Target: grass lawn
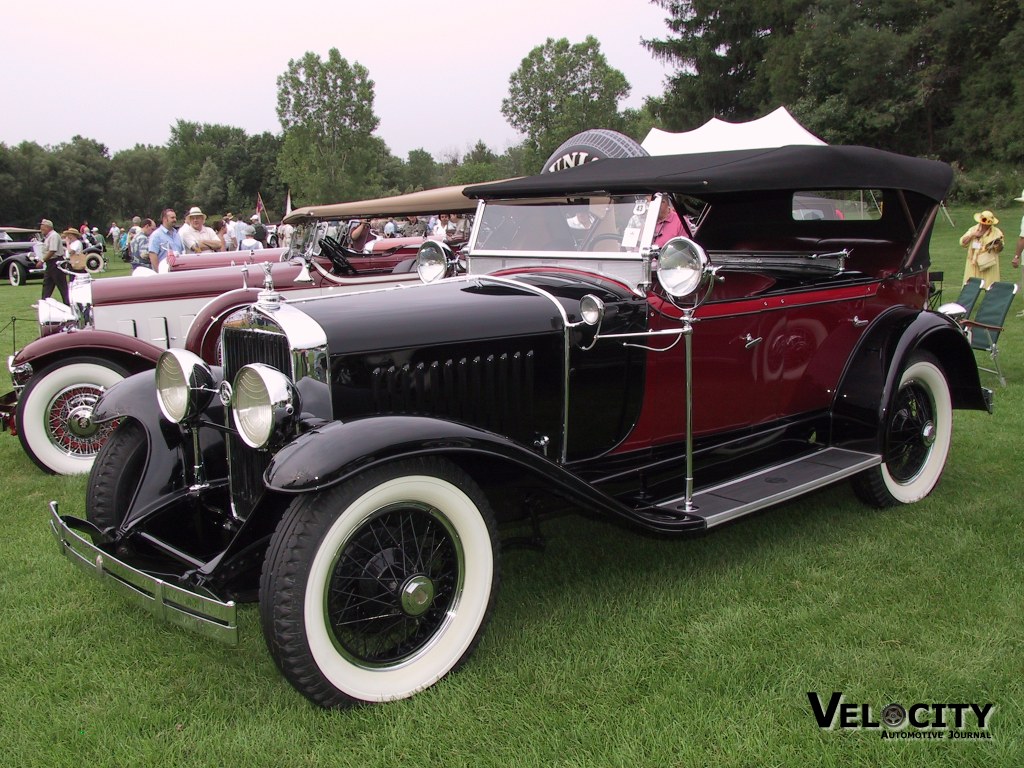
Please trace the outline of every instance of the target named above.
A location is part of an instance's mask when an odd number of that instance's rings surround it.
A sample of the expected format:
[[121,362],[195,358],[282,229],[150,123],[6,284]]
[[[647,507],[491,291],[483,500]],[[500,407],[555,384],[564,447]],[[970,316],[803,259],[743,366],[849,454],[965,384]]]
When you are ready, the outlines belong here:
[[[866,510],[844,483],[698,538],[669,540],[640,535],[601,520],[569,517],[546,524],[546,551],[507,551],[497,610],[481,646],[464,669],[409,701],[330,713],[313,708],[278,675],[264,646],[255,606],[242,611],[242,643],[233,650],[160,623],[92,580],[60,556],[46,524],[46,501],[58,498],[63,512],[82,515],[85,479],[43,476],[9,435],[0,435],[0,529],[0,632],[0,740],[10,766],[728,766],[1020,766],[1024,757],[1024,597],[1021,436],[1024,432],[1024,320],[1013,317],[1024,305],[1019,297],[1002,340],[1007,389],[985,374],[982,382],[996,390],[995,414],[956,412],[952,451],[943,480],[931,497],[916,505],[885,511]],[[808,702],[808,692],[844,692],[846,703],[871,705],[876,721],[887,704],[993,703],[989,740],[888,740],[876,730],[820,730]],[[965,258],[956,241],[972,222],[967,209],[951,209],[956,227],[940,218],[932,241],[933,269],[945,271],[946,301],[956,298]],[[15,315],[19,347],[36,335],[30,303],[39,297],[39,281],[20,288],[0,287],[0,329]],[[1012,246],[1021,210],[999,209]],[[13,343],[9,327],[0,333],[5,356]]]

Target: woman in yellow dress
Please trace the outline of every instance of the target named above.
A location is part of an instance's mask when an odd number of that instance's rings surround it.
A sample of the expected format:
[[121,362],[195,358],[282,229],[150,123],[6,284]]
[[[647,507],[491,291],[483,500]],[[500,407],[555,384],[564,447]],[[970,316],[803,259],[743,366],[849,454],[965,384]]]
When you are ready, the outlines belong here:
[[1000,280],[1000,275],[998,254],[1004,249],[1004,234],[995,226],[999,221],[991,211],[987,210],[973,214],[977,224],[966,232],[960,239],[960,245],[968,249],[964,278],[964,284],[971,277],[978,277],[984,280],[986,287]]

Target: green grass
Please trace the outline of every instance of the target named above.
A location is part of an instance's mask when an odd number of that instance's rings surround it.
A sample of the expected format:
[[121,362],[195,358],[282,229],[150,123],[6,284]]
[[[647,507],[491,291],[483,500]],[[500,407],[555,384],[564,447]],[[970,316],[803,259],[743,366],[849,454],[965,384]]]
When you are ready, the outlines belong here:
[[[953,448],[944,478],[935,493],[920,504],[883,512],[865,509],[842,484],[699,538],[666,540],[635,534],[607,522],[571,517],[548,523],[546,552],[507,551],[497,610],[482,645],[463,670],[409,701],[328,714],[309,705],[278,675],[264,647],[254,607],[242,611],[242,644],[232,650],[159,623],[61,558],[46,526],[45,503],[55,497],[68,514],[82,513],[84,479],[43,477],[10,436],[0,436],[3,494],[0,505],[0,625],[4,634],[0,665],[0,739],[11,766],[758,766],[1019,766],[1024,752],[1024,656],[1020,436],[1024,430],[1024,321],[1012,316],[1003,342],[1007,389],[985,377],[996,390],[995,415],[957,411]],[[805,694],[843,690],[848,702],[871,703],[877,714],[887,703],[993,702],[992,741],[888,741],[871,732],[819,731]],[[955,229],[940,219],[933,241],[933,269],[945,270],[947,299],[955,298],[964,257],[956,241],[969,224],[968,210],[954,209]],[[40,289],[36,281],[23,288],[0,287],[0,317],[27,317]]]

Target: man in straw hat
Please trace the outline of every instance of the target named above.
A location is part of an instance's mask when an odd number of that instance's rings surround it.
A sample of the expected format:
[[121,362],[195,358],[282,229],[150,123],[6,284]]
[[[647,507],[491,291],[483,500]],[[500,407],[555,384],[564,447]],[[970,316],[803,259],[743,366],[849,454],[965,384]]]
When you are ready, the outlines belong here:
[[186,251],[194,253],[221,251],[223,245],[213,229],[205,225],[206,216],[198,206],[194,206],[187,212],[185,225],[180,228],[179,234],[181,238],[182,244]]
[[974,220],[978,223],[961,237],[960,244],[968,249],[967,261],[965,266],[964,283],[971,277],[977,277],[984,280],[986,286],[1000,280],[999,260],[998,255],[1004,248],[1004,234],[995,226],[999,222],[991,210],[986,210],[974,214]]
[[50,297],[56,289],[60,294],[64,303],[70,305],[66,275],[56,267],[64,255],[64,246],[60,235],[55,231],[52,221],[48,219],[42,219],[40,223],[40,232],[43,238],[42,253],[42,260],[44,264],[44,273],[41,298],[44,300]]

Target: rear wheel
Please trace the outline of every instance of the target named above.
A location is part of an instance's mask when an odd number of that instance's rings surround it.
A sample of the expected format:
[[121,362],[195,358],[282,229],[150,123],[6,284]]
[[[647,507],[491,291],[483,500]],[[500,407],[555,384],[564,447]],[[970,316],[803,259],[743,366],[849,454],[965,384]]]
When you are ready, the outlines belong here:
[[16,423],[21,443],[27,454],[44,471],[54,474],[83,474],[89,472],[96,455],[113,428],[113,423],[97,424],[92,421],[93,407],[104,391],[129,375],[126,369],[109,361],[93,357],[76,357],[47,366],[34,375],[21,394],[16,411]]
[[945,374],[935,358],[925,353],[920,353],[912,358],[903,372],[886,413],[883,438],[883,463],[854,477],[854,490],[862,501],[877,507],[883,507],[916,502],[928,495],[938,483],[944,468],[951,441],[952,427],[952,408],[949,387]]
[[12,260],[9,265],[8,274],[8,280],[10,285],[17,287],[26,283],[28,279],[28,272],[25,266]]
[[131,419],[125,419],[113,430],[97,454],[91,470],[86,493],[86,519],[102,530],[115,528],[121,524],[138,487],[147,456],[148,447],[144,429],[139,423]]
[[416,458],[369,471],[350,482],[294,501],[282,519],[268,549],[260,586],[260,610],[265,639],[278,667],[295,688],[319,706],[332,707],[405,698],[428,687],[459,666],[475,648],[492,611],[498,580],[498,556],[495,520],[483,493],[469,476],[449,461]]

